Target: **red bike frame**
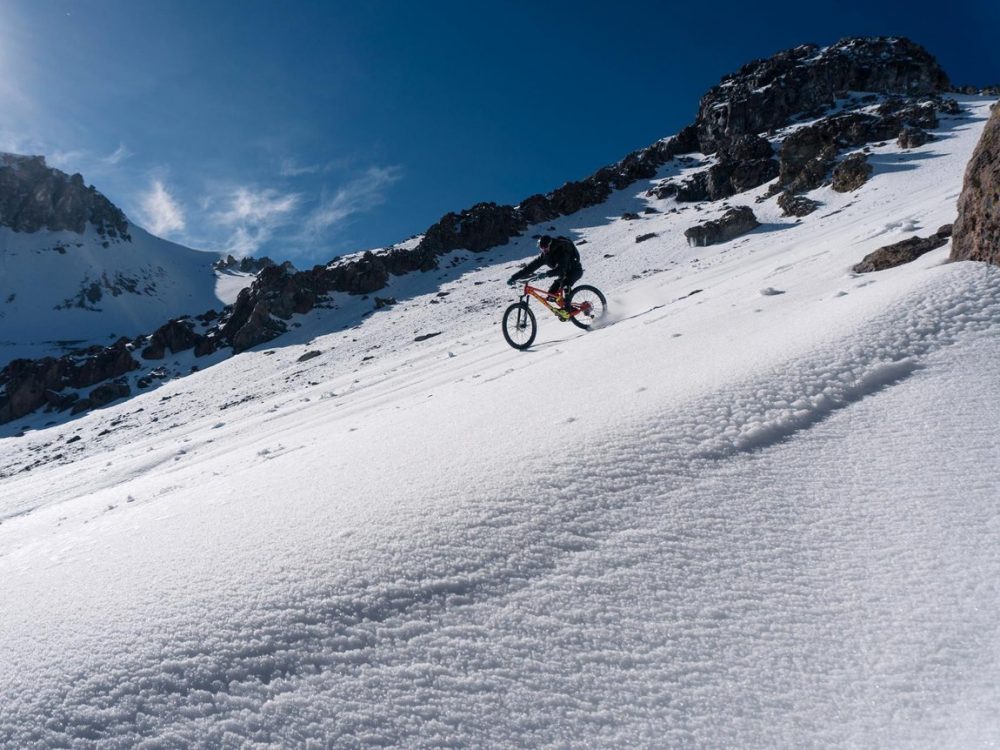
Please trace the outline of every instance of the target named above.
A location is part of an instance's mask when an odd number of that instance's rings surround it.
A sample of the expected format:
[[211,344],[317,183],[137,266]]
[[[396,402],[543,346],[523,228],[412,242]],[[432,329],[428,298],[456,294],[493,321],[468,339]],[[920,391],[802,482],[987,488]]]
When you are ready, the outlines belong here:
[[554,314],[561,317],[560,313],[568,313],[567,317],[571,317],[585,311],[589,308],[589,303],[584,303],[581,305],[573,304],[569,311],[562,310],[564,303],[564,293],[561,288],[558,294],[554,295],[555,299],[551,301],[549,299],[550,295],[548,291],[531,286],[529,280],[526,279],[523,292],[521,296],[523,301],[528,296],[533,297]]

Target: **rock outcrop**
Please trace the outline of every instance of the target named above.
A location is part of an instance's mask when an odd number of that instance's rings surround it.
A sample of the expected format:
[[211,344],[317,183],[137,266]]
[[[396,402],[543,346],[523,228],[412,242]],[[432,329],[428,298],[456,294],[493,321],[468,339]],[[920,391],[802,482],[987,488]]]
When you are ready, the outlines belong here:
[[949,110],[953,100],[929,98],[916,102],[894,97],[882,103],[874,113],[862,112],[851,112],[823,118],[816,123],[797,129],[784,140],[779,154],[780,166],[779,184],[783,189],[798,192],[815,189],[821,185],[834,165],[838,152],[842,149],[862,146],[869,143],[896,139],[905,128],[921,129],[938,127],[937,112]]
[[689,244],[695,246],[705,246],[725,242],[746,233],[760,225],[752,210],[746,206],[738,206],[727,211],[722,217],[688,229],[685,234]]
[[951,225],[946,225],[928,238],[912,237],[902,241],[881,247],[871,253],[851,269],[856,273],[865,273],[879,271],[899,266],[912,261],[925,254],[946,244],[951,233]]
[[[265,268],[277,265],[273,260],[266,256],[259,258],[248,256],[238,259],[230,254],[225,258],[221,258],[212,265],[214,269],[220,271],[235,271],[243,273],[257,273]],[[295,270],[290,261],[285,261],[282,265],[289,270]]]
[[121,339],[109,347],[95,347],[58,358],[48,357],[35,360],[18,359],[11,362],[0,371],[0,386],[5,387],[0,399],[0,423],[5,423],[24,416],[45,405],[58,409],[67,408],[76,401],[73,397],[65,398],[60,392],[68,388],[75,389],[84,388],[125,374],[141,366],[132,356],[128,339]]
[[975,260],[1000,265],[1000,106],[995,106],[965,172],[963,188],[958,201],[958,217],[955,223],[951,255],[951,260]]
[[867,160],[867,156],[863,153],[853,153],[848,156],[833,169],[832,182],[832,190],[839,192],[851,192],[861,187],[871,176],[873,169]]
[[781,193],[778,198],[777,203],[782,210],[784,216],[803,217],[812,213],[819,207],[819,203],[804,196],[794,194],[790,191],[786,191]]
[[43,156],[23,156],[5,153],[0,155],[0,226],[7,226],[15,231],[29,233],[41,230],[84,232],[88,223],[93,224],[99,234],[111,240],[131,241],[126,218],[123,212],[92,186],[86,186],[80,173],[69,175],[59,170],[48,167]]
[[904,149],[910,149],[922,146],[928,142],[931,138],[930,134],[918,127],[907,125],[906,124],[897,137],[897,142],[900,147]]
[[680,202],[711,200],[719,200],[763,185],[779,175],[779,163],[774,157],[773,148],[767,140],[757,135],[741,135],[718,148],[717,163],[705,171],[699,172],[686,180],[672,191]]
[[946,92],[951,87],[948,78],[935,59],[923,48],[905,38],[880,37],[876,38],[848,38],[824,49],[814,45],[804,45],[746,65],[734,74],[726,77],[702,98],[696,123],[697,136],[702,152],[710,153],[737,136],[760,133],[785,126],[795,114],[817,114],[833,105],[838,96],[848,91],[864,91],[912,96]]
[[173,354],[196,347],[203,337],[193,332],[193,326],[182,319],[176,319],[170,321],[159,328],[150,336],[148,345],[141,351],[141,358],[148,360],[163,359],[168,348]]

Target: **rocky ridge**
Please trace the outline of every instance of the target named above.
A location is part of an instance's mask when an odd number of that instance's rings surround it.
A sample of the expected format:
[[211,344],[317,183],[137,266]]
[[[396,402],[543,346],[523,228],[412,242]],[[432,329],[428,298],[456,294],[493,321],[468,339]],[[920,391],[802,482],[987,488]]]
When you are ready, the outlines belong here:
[[106,238],[106,242],[131,240],[128,230],[128,222],[123,212],[92,186],[86,186],[80,173],[70,175],[48,166],[43,156],[26,156],[4,153],[0,155],[0,224],[16,231],[30,233],[45,229],[52,231],[69,231],[82,234],[88,223],[93,224],[98,234]]

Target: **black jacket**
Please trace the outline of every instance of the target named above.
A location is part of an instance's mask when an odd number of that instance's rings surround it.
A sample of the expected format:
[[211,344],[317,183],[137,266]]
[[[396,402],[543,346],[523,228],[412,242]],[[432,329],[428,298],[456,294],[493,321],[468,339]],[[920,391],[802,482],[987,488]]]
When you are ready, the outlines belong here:
[[578,250],[572,241],[565,237],[560,236],[552,239],[547,251],[531,262],[520,271],[514,274],[510,279],[515,280],[529,276],[539,269],[544,264],[548,265],[553,271],[548,275],[564,280],[571,277],[579,278],[583,271]]

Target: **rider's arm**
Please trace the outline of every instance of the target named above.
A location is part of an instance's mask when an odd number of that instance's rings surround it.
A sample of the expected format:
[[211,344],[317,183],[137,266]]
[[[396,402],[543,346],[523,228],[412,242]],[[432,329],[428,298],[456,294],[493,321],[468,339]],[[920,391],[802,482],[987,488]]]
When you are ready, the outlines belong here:
[[514,274],[509,279],[513,281],[532,275],[545,261],[544,256],[540,256],[532,261],[519,271]]

